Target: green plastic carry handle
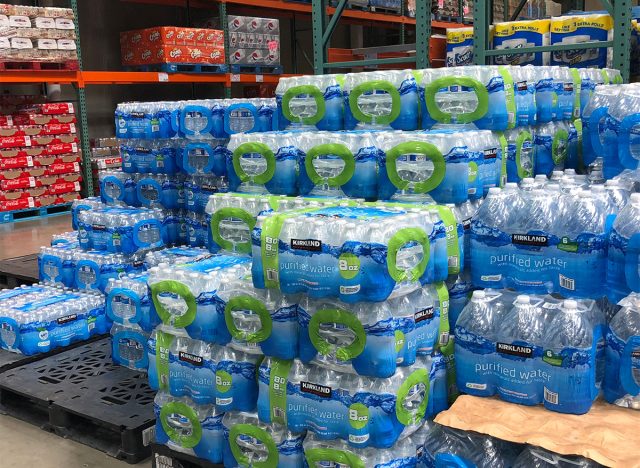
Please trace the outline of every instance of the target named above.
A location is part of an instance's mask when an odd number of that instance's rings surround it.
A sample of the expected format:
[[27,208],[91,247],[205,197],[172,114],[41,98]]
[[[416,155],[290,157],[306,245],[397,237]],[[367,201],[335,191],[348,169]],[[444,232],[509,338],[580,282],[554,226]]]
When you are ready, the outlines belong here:
[[[438,148],[431,143],[419,141],[408,141],[395,146],[386,152],[387,168],[387,174],[389,179],[394,186],[400,190],[406,189],[413,183],[412,189],[416,193],[426,193],[438,187],[444,178],[446,170],[446,163],[442,154]],[[397,166],[397,159],[404,154],[420,154],[425,156],[432,162],[434,167],[431,177],[423,181],[415,183],[402,179],[398,173]]]
[[[430,382],[429,381],[429,372],[425,369],[418,369],[411,374],[402,384],[399,389],[396,400],[396,416],[399,422],[406,426],[418,424],[423,420],[428,406]],[[410,412],[404,408],[404,403],[413,387],[420,384],[424,385],[424,397],[420,404],[415,412]]]
[[[390,276],[398,283],[408,280],[414,282],[420,278],[426,269],[429,260],[430,248],[430,244],[428,236],[426,232],[419,228],[404,228],[397,231],[389,241],[387,248],[387,266]],[[396,264],[397,260],[397,254],[404,245],[414,241],[423,247],[423,255],[422,259],[416,266],[411,269],[406,271],[398,269]]]
[[366,468],[364,462],[356,455],[351,452],[325,448],[314,448],[305,450],[305,457],[309,467],[316,467],[320,463],[325,462],[332,462],[343,466],[347,466],[350,468]]
[[[362,83],[353,88],[349,94],[349,105],[352,113],[356,120],[362,123],[387,125],[391,124],[399,116],[401,108],[400,95],[398,91],[394,85],[388,81],[382,80],[375,80]],[[377,91],[375,90],[383,91],[389,94],[392,100],[391,107],[391,111],[389,114],[377,116],[364,114],[360,109],[358,103],[358,98],[365,93]]]
[[425,98],[426,106],[431,118],[441,123],[451,123],[453,119],[453,115],[442,111],[436,102],[436,95],[440,89],[457,85],[472,88],[476,95],[478,102],[476,109],[471,112],[456,115],[456,123],[471,123],[481,118],[487,113],[489,106],[489,94],[484,85],[479,81],[470,77],[455,77],[443,77],[435,80],[426,86],[424,94]]
[[[568,131],[564,129],[560,129],[556,131],[556,132],[552,142],[552,157],[554,164],[558,165],[565,161],[567,157],[568,147]],[[564,150],[560,155],[558,152],[560,145],[563,140],[565,143]]]
[[[291,122],[299,122],[308,125],[315,125],[325,116],[326,107],[323,93],[319,88],[313,85],[302,85],[289,88],[284,94],[282,100],[282,111],[285,118]],[[290,104],[291,100],[300,95],[308,95],[314,98],[316,105],[316,114],[309,117],[301,117],[293,115],[290,109]]]
[[[308,151],[305,158],[305,167],[308,177],[315,185],[319,185],[325,183],[332,187],[339,187],[347,183],[351,178],[355,171],[355,161],[353,153],[343,144],[335,143],[316,145]],[[339,157],[344,163],[344,168],[338,175],[325,179],[318,174],[313,163],[314,160],[323,155],[334,155]]]
[[516,124],[516,110],[515,93],[513,77],[508,67],[500,66],[498,69],[500,74],[503,78],[506,104],[508,116],[508,124],[507,128],[510,129],[515,128]]
[[581,87],[582,81],[579,70],[571,67],[570,71],[572,75],[574,87],[574,102],[573,119],[577,119],[580,118],[581,112]]
[[531,170],[527,171],[522,167],[521,160],[522,149],[525,142],[529,141],[530,144],[533,144],[533,137],[531,133],[526,130],[521,131],[516,139],[515,145],[516,147],[516,152],[515,159],[518,176],[521,179],[533,176]]
[[[277,447],[273,439],[266,430],[260,428],[250,424],[237,424],[230,429],[229,434],[229,442],[231,451],[235,459],[239,466],[246,467],[251,466],[257,468],[272,468],[277,467],[279,460],[279,456]],[[246,456],[237,442],[237,438],[242,435],[254,438],[261,442],[268,451],[268,455],[266,460],[259,462],[250,459]]]
[[[275,155],[268,146],[263,143],[257,142],[248,142],[242,144],[233,152],[232,161],[234,170],[239,179],[243,182],[249,181],[253,183],[263,185],[270,181],[275,173]],[[266,161],[267,165],[266,169],[263,173],[253,176],[248,175],[241,166],[240,161],[244,154],[252,154],[255,153],[262,155]]]
[[[192,448],[199,444],[202,437],[202,428],[195,410],[183,403],[174,401],[166,404],[161,408],[160,415],[160,421],[163,429],[167,434],[171,440],[181,447],[186,448]],[[192,431],[190,435],[182,435],[177,429],[170,425],[168,419],[171,414],[178,414],[188,419],[191,424]]]
[[[233,338],[251,343],[258,343],[264,341],[271,335],[272,327],[272,319],[265,305],[257,299],[247,295],[242,295],[231,298],[226,304],[224,314],[225,318],[225,322],[229,331]],[[231,313],[238,310],[249,310],[255,313],[259,317],[261,324],[261,328],[257,332],[249,333],[241,330],[236,327]]]
[[353,313],[340,309],[324,309],[319,311],[311,317],[309,324],[309,337],[311,342],[318,352],[323,355],[328,355],[333,351],[334,346],[323,339],[320,334],[320,325],[324,323],[334,323],[345,326],[354,332],[355,338],[353,342],[348,346],[335,349],[336,357],[341,361],[347,361],[356,357],[362,353],[365,347],[366,341],[366,335],[363,326]]
[[[189,289],[187,285],[178,281],[172,280],[165,280],[150,285],[153,303],[160,318],[164,324],[174,326],[178,328],[183,328],[191,324],[195,319],[197,308],[196,299]],[[183,316],[176,317],[164,308],[159,299],[159,295],[163,293],[169,293],[177,295],[183,299],[187,305],[187,311]]]
[[250,233],[256,225],[256,219],[249,213],[247,211],[240,208],[225,207],[216,211],[211,217],[210,226],[212,237],[215,243],[219,245],[223,250],[230,251],[235,251],[243,253],[251,253],[252,246],[250,240],[238,244],[234,244],[230,241],[223,238],[220,233],[220,223],[227,218],[237,218],[244,222],[248,226]]

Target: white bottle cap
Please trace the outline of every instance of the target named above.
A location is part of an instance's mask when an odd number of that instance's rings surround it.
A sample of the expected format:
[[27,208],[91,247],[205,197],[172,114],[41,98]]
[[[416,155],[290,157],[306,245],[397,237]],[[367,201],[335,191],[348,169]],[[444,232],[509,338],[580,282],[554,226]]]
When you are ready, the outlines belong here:
[[563,302],[564,309],[574,310],[577,309],[578,305],[576,301],[574,300],[568,299]]
[[539,174],[535,176],[534,180],[537,181],[544,181],[546,182],[548,180],[546,175],[542,174]]
[[525,178],[521,180],[521,185],[532,185],[534,183],[534,179],[532,178]]
[[529,304],[530,302],[530,297],[527,295],[518,295],[516,299],[516,302],[519,304]]
[[605,186],[619,186],[619,181],[614,179],[610,179],[605,182]]
[[477,291],[473,291],[473,293],[472,297],[476,299],[484,299],[486,296],[485,291],[481,290],[475,290]]
[[491,187],[488,192],[488,195],[496,195],[501,193],[501,189],[498,187]]
[[517,183],[511,182],[505,184],[505,188],[512,189],[517,189],[518,187]]

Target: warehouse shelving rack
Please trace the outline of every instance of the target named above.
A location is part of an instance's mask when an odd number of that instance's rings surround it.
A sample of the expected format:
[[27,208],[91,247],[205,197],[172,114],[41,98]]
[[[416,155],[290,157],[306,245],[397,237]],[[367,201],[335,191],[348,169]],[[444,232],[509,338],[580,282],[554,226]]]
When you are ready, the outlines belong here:
[[[620,70],[624,81],[629,82],[630,66],[630,53],[631,17],[632,0],[600,0],[601,6],[610,13],[613,19],[615,33],[613,39],[608,41],[594,41],[579,44],[581,49],[613,47],[613,68]],[[492,22],[491,14],[493,10],[493,0],[474,1],[473,21],[474,29],[474,63],[479,64],[488,64],[491,57],[510,54],[514,52],[507,49],[503,50],[490,49],[489,38],[489,28]],[[526,54],[526,53],[549,52],[576,49],[576,45],[561,45],[539,46],[518,49],[518,53]],[[512,17],[515,18],[529,0],[521,0]],[[580,0],[573,0],[573,8],[584,7],[584,2]]]

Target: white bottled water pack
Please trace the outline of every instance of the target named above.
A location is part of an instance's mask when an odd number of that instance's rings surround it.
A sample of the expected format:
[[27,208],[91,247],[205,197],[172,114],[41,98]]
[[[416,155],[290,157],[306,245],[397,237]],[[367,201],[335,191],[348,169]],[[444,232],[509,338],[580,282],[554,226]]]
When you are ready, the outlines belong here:
[[343,202],[336,206],[298,210],[259,217],[253,232],[253,283],[256,288],[279,288],[285,295],[302,292],[314,298],[333,297],[348,303],[385,300],[395,290],[399,292],[414,289],[416,285],[442,281],[459,271],[462,261],[462,227],[448,207],[438,206]]
[[598,395],[604,372],[604,340],[606,320],[602,311],[594,300],[560,300],[550,297],[519,295],[511,291],[480,290],[475,292],[461,313],[455,325],[456,386],[463,392],[477,396],[499,395],[502,400],[525,405],[544,404],[545,408],[563,413],[582,414],[587,412]]
[[73,342],[86,340],[95,335],[107,333],[109,326],[109,322],[105,315],[104,306],[104,297],[100,294],[90,292],[85,293],[39,284],[24,286],[10,290],[5,290],[0,293],[0,347],[8,351],[30,355],[48,352],[53,349],[67,346]]
[[85,199],[75,200],[72,203],[71,211],[72,217],[72,229],[77,230],[78,228],[78,215],[81,211],[88,210],[105,207],[100,197],[90,197]]

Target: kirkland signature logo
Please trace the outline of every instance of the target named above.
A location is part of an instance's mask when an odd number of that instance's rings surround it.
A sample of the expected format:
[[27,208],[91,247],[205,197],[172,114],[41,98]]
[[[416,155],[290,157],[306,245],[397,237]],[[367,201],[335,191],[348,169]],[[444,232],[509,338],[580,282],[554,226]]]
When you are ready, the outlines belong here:
[[320,240],[312,239],[291,239],[290,245],[292,249],[299,250],[315,251],[319,252],[322,248],[322,243]]

